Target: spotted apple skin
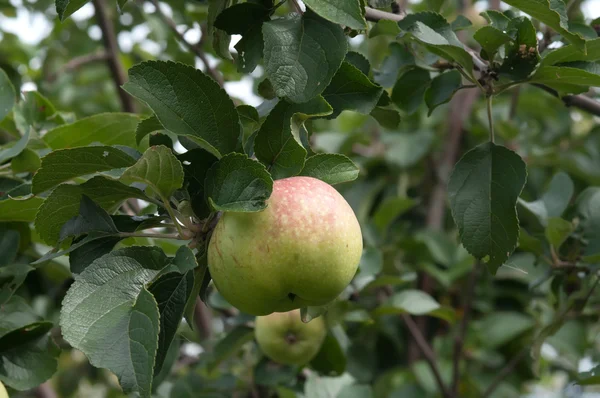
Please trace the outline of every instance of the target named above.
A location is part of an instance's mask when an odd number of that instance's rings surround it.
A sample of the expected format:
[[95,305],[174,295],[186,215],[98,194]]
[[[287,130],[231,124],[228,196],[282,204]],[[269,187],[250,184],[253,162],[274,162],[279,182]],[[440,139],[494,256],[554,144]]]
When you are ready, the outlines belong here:
[[352,209],[343,197],[332,187],[326,183],[312,177],[292,177],[275,181],[272,194],[264,211],[253,213],[224,212],[214,231],[209,245],[208,256],[209,270],[217,288],[227,301],[242,311],[254,315],[265,315],[274,312],[286,312],[300,307],[325,305],[337,297],[352,280],[361,257],[363,245],[360,226]]

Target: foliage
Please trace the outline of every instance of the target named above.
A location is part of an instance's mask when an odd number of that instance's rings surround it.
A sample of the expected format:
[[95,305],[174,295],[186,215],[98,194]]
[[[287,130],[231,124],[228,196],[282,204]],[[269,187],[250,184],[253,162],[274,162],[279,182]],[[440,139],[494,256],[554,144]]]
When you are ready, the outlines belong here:
[[[585,20],[580,1],[544,0],[504,0],[510,8],[473,13],[471,1],[433,0],[410,2],[347,0],[296,0],[120,1],[38,0],[21,3],[0,2],[1,22],[21,13],[35,14],[49,23],[48,37],[29,45],[0,25],[0,380],[16,398],[54,389],[59,396],[226,397],[515,397],[546,385],[599,391],[598,324],[600,244],[600,137],[594,116],[600,116],[595,87],[600,87],[598,22]],[[253,340],[254,318],[229,305],[212,284],[205,249],[222,212],[259,212],[266,208],[275,180],[299,175],[315,177],[335,186],[349,202],[361,224],[365,247],[357,274],[340,297],[326,306],[302,308],[302,321],[324,316],[329,331],[318,354],[306,367],[285,366],[266,359]],[[123,43],[143,30],[146,37],[128,48]]]

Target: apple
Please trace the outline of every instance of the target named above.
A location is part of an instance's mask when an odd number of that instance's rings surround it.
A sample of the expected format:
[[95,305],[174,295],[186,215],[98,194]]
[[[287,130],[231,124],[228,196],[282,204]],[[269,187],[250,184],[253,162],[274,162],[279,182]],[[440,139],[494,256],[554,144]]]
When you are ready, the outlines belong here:
[[255,336],[259,346],[264,354],[271,359],[281,364],[302,366],[307,363],[317,355],[326,336],[326,327],[322,317],[316,318],[307,323],[302,323],[300,315],[300,310],[295,310],[283,313],[275,313],[265,316],[260,316],[256,318],[255,329]]
[[2,382],[0,380],[0,398],[9,398],[8,392],[7,391]]
[[215,227],[208,247],[208,263],[211,276],[217,289],[228,302],[242,311],[252,315],[265,315],[275,312],[286,312],[300,307],[325,305],[337,297],[348,285],[356,272],[363,246],[360,226],[352,209],[343,197],[330,185],[315,178],[299,176],[276,180],[265,210],[253,213],[225,212]]

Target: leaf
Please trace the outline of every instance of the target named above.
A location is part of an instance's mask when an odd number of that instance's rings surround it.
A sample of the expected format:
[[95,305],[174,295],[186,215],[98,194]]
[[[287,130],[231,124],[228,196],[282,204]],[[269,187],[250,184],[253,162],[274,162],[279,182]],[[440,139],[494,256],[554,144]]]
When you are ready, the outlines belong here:
[[450,101],[453,96],[461,86],[462,78],[459,71],[453,70],[439,75],[434,78],[425,92],[425,102],[429,109],[429,115],[439,106]]
[[480,259],[489,256],[487,264],[493,275],[507,259],[517,245],[519,228],[516,210],[516,201],[526,181],[527,173],[525,164],[519,156],[507,148],[490,143],[485,143],[467,152],[456,165],[448,183],[448,191],[453,217],[458,227],[461,240],[465,248],[475,257]]
[[375,225],[380,232],[385,232],[392,223],[400,216],[412,208],[417,204],[414,200],[407,197],[388,197],[378,207],[373,216],[373,221]]
[[488,10],[481,13],[481,14],[489,23],[493,27],[502,31],[504,31],[508,29],[509,24],[511,20],[507,15],[502,12],[495,10]]
[[19,248],[20,234],[18,231],[11,229],[0,228],[0,253],[2,253],[2,257],[0,257],[0,267],[2,267],[13,263],[14,262]]
[[401,31],[396,21],[381,19],[370,29],[368,37],[373,38],[382,35],[397,37]]
[[332,110],[327,102],[319,96],[304,104],[294,104],[281,100],[269,114],[257,134],[254,144],[254,151],[258,160],[267,166],[273,179],[279,179],[297,175],[302,169],[307,151],[301,144],[298,136],[299,130],[297,126],[302,124],[307,118],[329,115]]
[[90,0],[56,0],[56,10],[59,17],[62,22],[68,17],[85,5]]
[[96,260],[74,280],[63,302],[60,321],[63,337],[74,347],[84,352],[94,366],[108,369],[116,374],[125,393],[138,392],[141,396],[149,397],[151,393],[153,370],[158,346],[159,324],[159,311],[155,300],[145,287],[170,261],[159,248],[151,247],[130,247],[115,251]]
[[5,71],[0,68],[0,122],[11,112],[13,108],[16,103],[16,94],[15,89]]
[[346,156],[339,154],[319,154],[311,156],[307,159],[300,175],[307,176],[319,179],[331,185],[355,180],[358,177],[359,169],[354,162]]
[[596,69],[596,65],[593,65],[593,69],[588,70],[574,66],[585,66],[581,64],[578,65],[568,64],[573,66],[548,66],[540,67],[530,79],[531,83],[539,83],[548,85],[560,91],[565,93],[578,91],[578,89],[569,87],[565,89],[561,86],[565,84],[579,86],[600,86],[600,75]]
[[481,53],[483,58],[487,60],[493,60],[499,48],[513,39],[503,31],[492,26],[484,26],[476,31],[473,37],[482,47]]
[[329,304],[318,306],[313,306],[303,307],[300,309],[301,321],[304,323],[308,323],[314,319],[324,315],[328,310],[331,303],[327,303]]
[[318,375],[317,373],[311,372],[308,377],[304,385],[304,397],[319,398],[342,397],[342,395],[338,395],[345,386],[353,384],[354,378],[347,373],[345,373],[338,377],[323,377]]
[[47,380],[57,371],[57,359],[59,351],[52,341],[48,336],[44,336],[36,340],[7,350],[0,353],[0,381],[17,390],[22,391],[33,389]]
[[60,233],[60,242],[69,237],[74,237],[84,234],[88,234],[92,232],[101,232],[109,234],[115,234],[119,232],[114,222],[108,213],[104,209],[99,206],[86,195],[82,195],[79,211],[79,214],[68,221],[62,227]]
[[327,118],[336,118],[343,110],[351,110],[368,115],[376,106],[382,94],[383,88],[375,84],[364,74],[359,69],[347,62],[343,62],[328,86],[323,93],[323,98],[333,107],[333,113]]
[[238,326],[232,330],[221,340],[217,343],[214,349],[213,355],[207,367],[210,373],[217,368],[219,364],[238,353],[242,346],[254,338],[254,330],[246,326]]
[[195,266],[193,276],[194,277],[192,289],[184,309],[184,316],[190,328],[193,330],[195,329],[194,316],[195,316],[196,298],[201,297],[202,301],[207,297],[201,295],[203,287],[205,290],[210,280],[210,274],[208,271],[207,257],[206,253],[199,254],[196,257]]
[[419,12],[421,13],[410,14],[398,23],[401,29],[413,38],[424,45],[430,51],[439,56],[456,62],[462,66],[464,70],[468,75],[472,76],[473,63],[471,55],[466,51],[449,24],[440,14],[429,12]]
[[126,113],[103,113],[81,119],[73,123],[60,126],[49,131],[42,137],[43,141],[51,148],[55,150],[59,149],[81,147],[88,146],[94,143],[98,143],[109,146],[117,145],[136,147],[135,135],[136,127],[141,120],[137,115]]
[[553,50],[544,55],[540,62],[540,66],[552,66],[557,64],[574,62],[579,61],[596,61],[600,60],[600,38],[590,40],[586,41],[587,53],[582,52],[577,46],[570,44]]
[[455,20],[451,23],[451,27],[453,31],[458,31],[466,29],[472,26],[473,26],[473,24],[466,16],[459,14],[458,14]]
[[374,315],[378,315],[389,314],[391,310],[394,313],[408,313],[414,315],[426,315],[442,307],[440,305],[435,299],[425,292],[417,290],[406,290],[395,294],[385,303],[374,310]]
[[328,85],[344,59],[347,49],[347,42],[341,27],[319,17],[312,12],[308,11],[301,17],[296,14],[283,18],[264,23],[262,29],[264,41],[264,63],[267,76],[273,85],[277,96],[286,98],[292,102],[301,103],[306,102],[320,94]]
[[27,128],[25,132],[21,138],[17,141],[0,147],[0,164],[4,163],[4,162],[17,156],[25,149],[28,143],[31,129]]
[[252,73],[259,63],[263,56],[264,40],[263,42],[262,24],[260,25],[256,25],[245,34],[238,42],[235,46],[235,48],[238,53],[237,66],[238,64],[238,71],[244,73]]
[[381,126],[385,128],[390,130],[394,130],[398,128],[401,119],[397,110],[380,107],[376,107],[370,114]]
[[407,71],[400,76],[394,85],[391,97],[392,102],[399,108],[409,114],[414,113],[419,107],[423,101],[426,89],[428,88],[431,82],[430,73],[423,69],[415,67]]
[[549,217],[560,217],[568,207],[574,192],[574,184],[569,175],[563,172],[558,172],[553,177],[545,193],[543,194],[541,199],[545,207]]
[[238,144],[241,130],[238,115],[233,102],[222,88],[216,82],[199,70],[179,63],[158,61],[147,61],[132,67],[129,71],[129,80],[122,88],[148,105],[154,112],[164,128],[176,134],[190,137],[201,146],[217,156],[235,151]]
[[361,71],[364,75],[368,76],[370,71],[370,64],[368,60],[365,56],[358,52],[354,51],[348,51],[345,57],[345,62],[349,63]]
[[154,192],[159,195],[164,202],[172,195],[174,191],[182,187],[184,179],[184,174],[182,164],[175,156],[171,150],[165,146],[161,145],[148,148],[137,162],[126,170],[121,177],[120,180],[126,183],[139,182],[147,184],[151,187]]
[[206,195],[207,201],[215,211],[256,212],[266,208],[266,200],[270,197],[273,187],[273,182],[264,166],[242,154],[229,154],[221,159],[210,168],[206,175],[205,182]]
[[[147,196],[140,190],[101,176],[97,176],[80,185],[73,185],[63,184],[59,186],[48,196],[39,209],[35,218],[35,227],[39,237],[52,246],[58,242],[61,228],[67,221],[78,214],[82,194],[84,194],[107,211],[119,205],[126,199],[135,198],[147,200]],[[0,210],[3,203],[0,201]]]
[[210,209],[205,197],[205,190],[204,181],[207,173],[210,168],[218,159],[210,153],[200,148],[196,148],[188,151],[180,156],[179,154],[179,159],[182,163],[184,172],[184,184],[187,188],[190,198],[192,204],[192,208],[197,217],[202,218],[207,217],[210,212]]
[[11,168],[14,173],[33,173],[37,171],[41,165],[40,158],[36,152],[30,149],[25,148],[22,152],[11,160]]
[[494,348],[498,347],[514,340],[527,331],[535,326],[535,322],[530,316],[517,312],[497,311],[487,315],[479,322],[479,328],[483,333],[484,338],[482,340],[486,347]]
[[[123,238],[112,236],[98,237],[91,240],[92,236],[88,236],[81,241],[75,242],[69,247],[69,263],[70,269],[73,274],[78,274],[82,272],[96,259],[101,257],[106,254],[110,253],[116,244],[120,242]],[[80,245],[79,243],[84,243]]]
[[304,2],[309,8],[322,17],[334,23],[348,27],[357,30],[365,30],[367,26],[364,14],[365,13],[364,6],[360,0],[306,0]]
[[398,42],[393,42],[389,44],[389,50],[390,54],[384,59],[379,70],[374,72],[374,81],[386,88],[392,87],[396,83],[399,73],[403,72],[406,68],[412,67],[415,63],[414,55]]
[[556,217],[552,217],[547,220],[549,221],[545,230],[545,234],[546,238],[551,245],[558,249],[570,235],[574,231],[574,227],[572,223],[560,218]]
[[19,200],[9,199],[0,201],[0,222],[16,221],[31,222],[35,219],[38,210],[44,201],[44,199],[37,197],[31,197],[24,200]]
[[318,353],[316,355],[310,362],[310,367],[318,372],[322,374],[335,375],[342,375],[346,369],[347,358],[339,342],[332,333],[328,333],[325,338]]
[[567,40],[582,52],[586,53],[586,42],[580,35],[569,32],[569,24],[565,2],[558,0],[508,0],[504,2],[519,9],[525,13],[547,25],[559,33]]
[[24,264],[13,264],[11,265],[7,265],[0,267],[0,306],[3,306],[13,295],[23,283],[29,272],[33,271],[34,268]]
[[136,143],[139,145],[143,138],[148,135],[156,132],[164,130],[164,127],[155,115],[154,115],[147,118],[140,120],[137,124],[135,131],[135,135]]
[[41,159],[41,167],[34,176],[32,182],[32,192],[37,195],[46,191],[62,183],[73,179],[77,177],[104,171],[132,166],[136,162],[133,158],[121,150],[107,146],[92,146],[88,147],[83,147],[57,150],[50,153]]
[[508,76],[513,79],[518,80],[527,78],[535,69],[539,61],[539,57],[536,30],[531,21],[525,17],[511,19],[507,31],[515,30],[516,34],[512,45],[506,47],[506,57],[500,69],[501,73]]
[[229,53],[230,35],[220,29],[215,28],[214,24],[218,15],[232,4],[236,4],[237,0],[210,0],[208,6],[207,31],[208,37],[212,38],[212,45],[213,49],[218,56],[224,59],[231,60],[231,54]]
[[235,34],[244,35],[256,25],[260,25],[269,19],[270,10],[260,3],[246,2],[247,3],[235,4],[225,9],[218,14],[214,23],[214,27],[222,30],[231,35]]
[[376,275],[380,273],[383,267],[383,254],[381,250],[374,248],[368,247],[363,250],[359,265],[360,275],[363,276],[367,275],[371,276]]

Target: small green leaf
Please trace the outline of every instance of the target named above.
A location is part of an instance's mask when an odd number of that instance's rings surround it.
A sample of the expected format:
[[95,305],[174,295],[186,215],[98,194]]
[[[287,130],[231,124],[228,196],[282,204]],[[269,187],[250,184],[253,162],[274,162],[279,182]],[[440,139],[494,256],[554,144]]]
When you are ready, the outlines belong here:
[[479,323],[479,328],[483,333],[484,338],[482,341],[486,346],[492,349],[498,347],[514,340],[535,326],[535,321],[529,316],[525,314],[517,312],[498,311],[486,315]]
[[581,51],[586,53],[586,42],[580,35],[569,32],[569,23],[567,13],[566,5],[563,1],[551,0],[505,0],[506,4],[516,7],[525,13],[547,25],[559,33]]
[[499,48],[505,44],[512,40],[512,38],[501,30],[491,26],[484,26],[475,32],[473,38],[481,45],[482,51],[482,57],[487,60],[493,60]]
[[222,30],[231,35],[235,34],[244,35],[256,25],[260,25],[269,18],[270,10],[260,3],[247,2],[245,3],[235,4],[225,9],[218,14],[214,23],[214,27]]
[[315,372],[311,372],[308,377],[304,385],[304,397],[318,398],[341,397],[343,396],[339,394],[345,386],[352,385],[354,381],[353,377],[346,373],[339,377],[324,377]]
[[182,187],[184,179],[184,174],[182,165],[169,148],[162,146],[158,146],[150,147],[137,162],[126,170],[121,177],[120,180],[126,183],[141,182],[149,185],[155,193],[159,195],[164,200],[172,195],[174,191]]
[[206,200],[204,182],[206,175],[211,166],[218,160],[214,155],[200,148],[196,148],[178,156],[179,160],[182,162],[184,173],[184,184],[187,188],[194,213],[200,218],[204,218],[210,213],[210,209]]
[[549,217],[559,217],[562,215],[569,205],[574,192],[574,184],[569,175],[563,172],[558,172],[553,177],[545,193],[543,194],[541,199],[545,207]]
[[319,154],[311,156],[307,159],[300,175],[312,177],[319,179],[331,185],[355,180],[358,177],[359,169],[354,162],[346,156],[339,154]]
[[273,186],[273,182],[264,166],[258,162],[250,159],[242,154],[229,154],[221,159],[210,168],[206,175],[205,183],[206,195],[207,200],[215,211],[256,212],[266,208],[266,200],[270,197]]
[[462,79],[460,72],[453,70],[437,76],[432,80],[430,85],[427,89],[424,96],[425,97],[425,101],[429,109],[429,115],[439,106],[450,101],[453,96],[460,87],[461,87]]
[[2,146],[0,146],[0,164],[19,155],[26,147],[29,141],[30,134],[31,130],[27,127],[22,137],[18,140]]
[[582,52],[577,46],[571,44],[559,48],[549,52],[541,59],[540,64],[542,66],[552,66],[558,64],[582,61],[592,62],[600,60],[600,38],[598,38],[586,41],[587,53]]
[[42,138],[47,145],[54,150],[59,149],[81,147],[90,145],[94,143],[98,143],[109,146],[116,145],[120,145],[136,147],[135,135],[136,127],[140,119],[137,115],[125,113],[103,113],[81,119],[73,123],[60,126],[47,132]]
[[339,342],[332,333],[328,333],[326,336],[321,348],[315,357],[311,360],[310,365],[311,368],[322,374],[335,375],[342,375],[346,369],[347,358]]
[[297,175],[302,169],[307,152],[300,142],[298,126],[309,118],[328,115],[332,113],[332,107],[320,96],[302,104],[294,104],[281,100],[269,114],[258,132],[254,142],[254,151],[257,159],[267,166],[274,180]]
[[391,97],[392,100],[396,106],[407,113],[412,114],[417,110],[423,101],[426,89],[428,88],[431,82],[430,73],[426,70],[416,67],[407,71],[400,76],[394,85]]
[[493,10],[487,10],[480,14],[489,22],[489,25],[499,30],[504,31],[508,29],[509,24],[511,20],[507,15],[499,11]]
[[73,179],[77,177],[104,171],[132,166],[136,162],[133,158],[121,150],[107,146],[92,146],[88,147],[83,147],[57,150],[50,153],[41,159],[41,167],[35,175],[32,182],[32,192],[37,195],[46,191],[62,183]]
[[238,115],[233,102],[222,88],[216,82],[199,70],[179,63],[158,61],[147,61],[132,67],[129,71],[129,81],[123,87],[127,92],[145,102],[154,112],[164,128],[178,135],[184,135],[193,139],[200,145],[217,156],[235,151],[238,145],[241,130]]
[[115,234],[119,232],[114,222],[110,216],[103,208],[98,205],[86,195],[81,195],[81,202],[79,210],[79,214],[68,221],[62,227],[60,233],[60,242],[69,237],[75,237],[84,234],[88,234],[92,232],[99,232],[109,234]]
[[68,17],[85,5],[90,0],[56,0],[56,10],[59,17],[62,22]]
[[264,40],[264,61],[267,76],[273,85],[277,96],[287,98],[292,102],[301,103],[306,102],[320,94],[328,85],[344,59],[347,49],[347,42],[341,27],[317,16],[312,11],[308,11],[301,17],[296,14],[283,18],[264,23],[262,28]]
[[[60,321],[63,337],[74,347],[85,353],[92,365],[112,370],[119,379],[121,386],[125,392],[137,392],[144,397],[150,397],[151,391],[153,372],[158,345],[159,325],[159,310],[154,298],[145,287],[161,270],[168,265],[169,260],[160,249],[153,247],[131,247],[115,251],[94,261],[86,270],[76,277],[63,302]],[[103,302],[111,304],[103,308],[97,304]]]
[[33,173],[38,170],[41,165],[40,158],[36,152],[30,149],[25,148],[22,152],[11,160],[11,168],[14,173]]
[[374,72],[374,80],[383,87],[390,88],[396,83],[399,73],[402,73],[406,69],[413,66],[415,63],[414,55],[398,42],[392,42],[389,46],[389,50],[390,54],[385,58],[379,70]]
[[455,20],[451,23],[451,27],[453,31],[458,31],[466,29],[474,25],[473,24],[467,17],[463,16],[465,15],[458,14]]
[[448,183],[448,191],[453,217],[458,227],[461,240],[465,248],[475,257],[480,259],[489,256],[487,264],[490,271],[494,274],[501,265],[506,261],[517,245],[519,228],[516,210],[517,199],[526,181],[527,173],[525,164],[519,156],[507,148],[490,143],[485,143],[466,153],[456,165]]
[[585,90],[589,86],[600,86],[600,68],[595,64],[576,63],[563,66],[548,66],[540,67],[530,79],[531,83],[539,83],[547,85],[554,88],[563,93],[575,92],[580,89],[571,87],[563,88],[563,84],[579,86],[584,86]]
[[509,24],[508,31],[514,30],[516,34],[512,45],[506,47],[506,57],[500,69],[501,73],[510,77],[516,80],[525,79],[534,71],[539,61],[539,57],[537,41],[536,30],[531,21],[527,17],[513,18]]
[[15,89],[5,71],[0,68],[0,121],[2,121],[12,110],[16,102],[16,94]]
[[237,66],[238,64],[238,71],[244,73],[251,73],[259,63],[263,56],[264,40],[263,42],[262,24],[260,25],[256,25],[245,34],[238,42],[235,47],[238,53]]
[[401,120],[400,114],[395,110],[382,107],[377,107],[371,111],[370,115],[383,127],[390,130],[394,130],[398,128]]
[[383,315],[393,313],[407,313],[415,315],[426,315],[442,307],[440,305],[435,299],[425,292],[417,290],[405,290],[401,292],[394,294],[387,302],[383,304],[374,311],[374,315]]
[[358,52],[354,51],[349,51],[345,57],[345,62],[349,63],[361,71],[364,75],[368,76],[370,71],[370,64],[368,60],[365,56]]
[[13,264],[11,265],[7,265],[0,267],[0,307],[7,303],[8,301],[23,283],[29,272],[34,271],[33,267],[23,264]]
[[37,197],[32,197],[24,200],[19,200],[9,199],[0,201],[0,222],[16,221],[31,222],[35,219],[38,210],[44,201],[44,199]]
[[303,2],[311,9],[322,17],[332,22],[357,30],[363,30],[367,28],[366,21],[364,15],[365,12],[363,3],[359,0],[307,0]]
[[548,219],[548,223],[545,231],[545,235],[548,242],[558,249],[570,235],[573,232],[574,228],[573,224],[561,218],[556,217],[552,217]]
[[396,21],[389,20],[383,19],[378,21],[369,32],[369,38],[373,38],[382,35],[391,36],[395,38],[399,35],[401,31]]
[[313,306],[303,307],[300,309],[301,321],[307,323],[318,317],[323,316],[327,312],[329,307],[331,303],[320,306]]
[[343,110],[351,110],[368,115],[376,106],[383,92],[383,88],[375,84],[364,74],[359,69],[347,62],[343,62],[328,86],[323,93],[323,98],[333,107],[333,112],[328,118],[336,118]]
[[135,135],[136,143],[139,144],[145,136],[160,131],[164,130],[163,126],[155,115],[154,115],[147,118],[140,120],[137,124],[135,131]]

